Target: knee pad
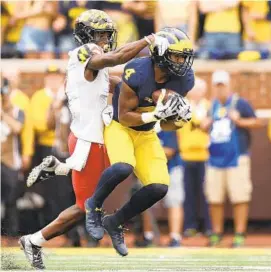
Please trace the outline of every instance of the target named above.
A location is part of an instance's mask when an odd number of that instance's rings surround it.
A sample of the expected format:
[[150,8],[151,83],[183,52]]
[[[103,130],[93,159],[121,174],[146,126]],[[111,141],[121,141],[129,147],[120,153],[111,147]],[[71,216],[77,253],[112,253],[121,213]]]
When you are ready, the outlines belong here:
[[152,195],[158,200],[162,199],[167,193],[168,191],[168,185],[156,183],[148,185],[144,188],[147,188],[150,194]]
[[132,174],[134,170],[133,166],[127,163],[123,163],[121,162],[122,163],[117,163],[113,165],[112,164],[112,169],[114,173],[118,175],[120,179],[124,180],[125,179],[131,174]]

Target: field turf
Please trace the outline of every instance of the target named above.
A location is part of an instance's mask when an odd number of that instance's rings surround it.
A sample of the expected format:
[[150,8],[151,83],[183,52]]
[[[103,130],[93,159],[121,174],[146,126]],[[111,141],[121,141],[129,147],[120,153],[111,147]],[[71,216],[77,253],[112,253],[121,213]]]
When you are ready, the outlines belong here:
[[[123,258],[117,255],[112,248],[100,248],[96,249],[90,248],[48,248],[44,250],[45,255],[44,257],[46,266],[48,271],[147,271],[237,271],[271,271],[271,249],[262,249],[252,248],[234,249],[218,248],[214,249],[202,248],[182,248],[176,249],[162,248],[130,249],[128,256]],[[17,248],[1,248],[1,264],[2,270],[11,271],[28,271],[32,269],[28,264],[22,251]]]

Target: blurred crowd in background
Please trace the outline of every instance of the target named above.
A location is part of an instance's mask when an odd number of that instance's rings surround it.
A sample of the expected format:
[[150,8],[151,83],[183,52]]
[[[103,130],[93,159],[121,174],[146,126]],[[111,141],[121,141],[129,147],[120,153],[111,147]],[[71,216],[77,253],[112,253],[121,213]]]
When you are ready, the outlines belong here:
[[[165,26],[173,26],[184,30],[190,37],[195,47],[196,57],[204,59],[227,59],[254,60],[269,58],[271,50],[271,1],[239,1],[235,0],[219,1],[207,1],[201,0],[187,1],[148,1],[40,1],[1,1],[1,58],[67,59],[69,51],[76,47],[72,35],[75,18],[83,11],[94,8],[106,11],[117,24],[118,34],[118,46],[133,41],[160,30]],[[226,71],[216,71],[212,76],[212,89],[217,98],[209,101],[206,97],[207,85],[203,79],[197,78],[195,86],[188,96],[192,106],[193,114],[192,122],[177,132],[158,132],[169,161],[168,166],[171,178],[171,186],[168,194],[164,200],[164,204],[168,211],[169,246],[181,246],[181,235],[192,236],[201,231],[209,237],[209,245],[214,246],[220,243],[224,230],[224,218],[223,209],[226,194],[233,206],[234,228],[233,246],[243,246],[247,225],[248,211],[252,190],[249,149],[251,144],[250,130],[262,127],[264,122],[256,117],[253,107],[247,101],[235,94],[231,88],[231,77]],[[52,65],[45,71],[44,88],[35,92],[31,98],[19,89],[21,78],[21,70],[3,71],[1,90],[1,181],[1,203],[2,235],[15,236],[26,233],[33,233],[50,222],[63,210],[72,205],[75,201],[70,177],[57,177],[38,184],[32,188],[26,189],[25,180],[32,167],[38,165],[44,157],[53,154],[63,161],[68,157],[67,141],[69,133],[70,115],[63,87],[64,76],[56,66]],[[229,119],[236,129],[237,142],[230,143],[229,150],[237,148],[241,153],[238,158],[238,166],[234,170],[226,165],[222,165],[222,171],[217,171],[209,152],[209,144],[218,142],[231,134]],[[135,241],[135,246],[148,246],[153,244],[156,231],[152,212],[148,211],[139,219],[134,219],[135,233],[138,233],[138,224],[140,220],[140,232]],[[74,246],[80,246],[80,236],[85,236],[83,221],[81,226],[69,232],[68,236]],[[221,118],[225,121],[216,124],[216,132],[209,130],[212,121]],[[199,205],[202,210],[203,224],[199,224]],[[136,182],[131,191],[132,194],[139,188],[140,184]],[[271,122],[266,136],[271,140]],[[139,55],[149,54],[147,49]],[[218,102],[227,103],[222,108]],[[92,246],[94,241],[88,241]],[[214,115],[219,111],[219,116]]]
[[[119,0],[97,1],[88,1],[84,0],[74,1],[50,1],[39,0],[37,1],[1,1],[1,53],[3,58],[23,57],[28,58],[67,58],[68,52],[76,46],[72,38],[73,28],[76,17],[83,11],[94,8],[106,11],[116,23],[118,31],[118,46],[143,37],[148,34],[159,31],[166,26],[178,27],[186,32],[193,42],[197,57],[205,59],[233,59],[250,60],[265,59],[270,57],[271,32],[271,1],[262,0],[258,1],[244,1],[238,0],[216,1],[197,0],[193,1],[184,0],[176,1],[159,0],[155,1],[123,1]],[[148,54],[144,50],[141,55]]]

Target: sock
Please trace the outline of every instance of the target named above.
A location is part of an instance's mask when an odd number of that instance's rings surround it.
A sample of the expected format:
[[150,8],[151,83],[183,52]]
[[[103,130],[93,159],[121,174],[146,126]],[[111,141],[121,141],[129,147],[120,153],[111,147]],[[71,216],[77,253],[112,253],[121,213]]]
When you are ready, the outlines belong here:
[[124,163],[116,163],[111,166],[104,171],[101,177],[94,194],[92,198],[98,207],[102,206],[104,201],[117,185],[123,181],[132,173],[134,169],[130,164]]
[[151,231],[148,231],[144,232],[144,237],[148,240],[153,240],[154,236],[154,233]]
[[173,239],[179,241],[180,241],[182,237],[181,236],[179,233],[171,232],[170,235],[171,239]]
[[47,241],[43,236],[41,231],[39,231],[31,235],[30,240],[30,242],[34,245],[41,247],[43,243],[44,244]]
[[111,224],[115,227],[123,224],[138,214],[139,214],[152,206],[166,195],[168,188],[168,186],[163,184],[151,184],[142,188],[134,194],[128,202],[110,218]]
[[55,174],[58,175],[68,175],[71,170],[67,165],[66,163],[60,163],[56,166],[55,170]]

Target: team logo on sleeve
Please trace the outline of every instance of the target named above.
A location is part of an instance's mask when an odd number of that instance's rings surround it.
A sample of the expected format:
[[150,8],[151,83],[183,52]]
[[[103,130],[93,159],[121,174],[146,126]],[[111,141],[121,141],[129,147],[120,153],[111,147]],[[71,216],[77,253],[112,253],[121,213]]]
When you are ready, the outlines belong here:
[[88,46],[86,45],[83,46],[79,49],[77,54],[78,60],[82,63],[83,63],[88,59],[91,57],[92,53]]

